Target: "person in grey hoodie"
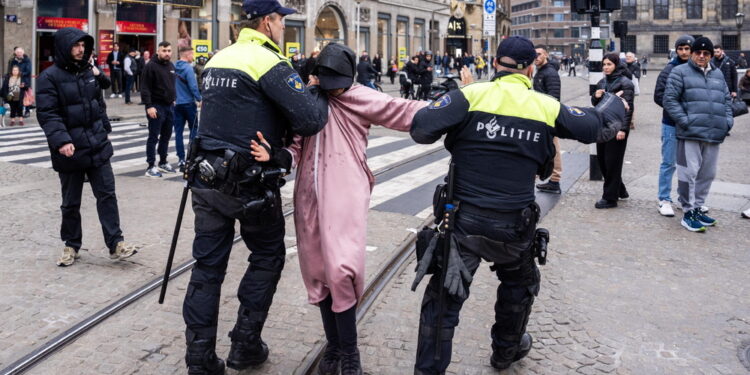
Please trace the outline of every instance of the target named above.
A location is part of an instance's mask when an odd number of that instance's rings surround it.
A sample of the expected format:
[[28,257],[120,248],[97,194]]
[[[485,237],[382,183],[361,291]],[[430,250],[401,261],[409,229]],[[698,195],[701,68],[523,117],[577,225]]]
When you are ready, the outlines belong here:
[[200,103],[202,99],[197,83],[195,72],[191,64],[194,60],[194,55],[193,48],[188,46],[183,46],[178,49],[179,59],[175,65],[175,72],[176,104],[174,112],[174,127],[176,152],[179,159],[178,166],[179,170],[184,172],[185,160],[185,154],[183,138],[184,128],[186,121],[190,130],[189,138],[192,142],[197,133],[196,122],[198,105],[195,103]]
[[676,123],[677,152],[676,157],[679,201],[682,206],[684,214],[681,225],[690,231],[697,232],[704,232],[707,226],[716,225],[716,220],[707,216],[700,208],[704,204],[716,172],[720,145],[733,125],[733,116],[731,106],[731,97],[722,73],[709,63],[714,49],[711,40],[705,37],[699,37],[693,42],[690,62],[672,68],[664,94],[663,106],[672,120]]

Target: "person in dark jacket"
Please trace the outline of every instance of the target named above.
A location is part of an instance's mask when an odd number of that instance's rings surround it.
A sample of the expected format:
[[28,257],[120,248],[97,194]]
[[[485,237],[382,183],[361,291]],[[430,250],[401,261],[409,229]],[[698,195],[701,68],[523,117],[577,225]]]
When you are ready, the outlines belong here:
[[[21,74],[21,93],[20,91],[21,103],[23,99],[27,90],[31,89],[32,64],[30,58],[25,53],[24,49],[20,47],[14,47],[14,54],[8,62],[8,68],[6,74],[10,73],[13,66],[18,66]],[[23,117],[30,117],[29,107],[23,106]]]
[[320,53],[316,48],[310,55],[310,57],[306,59],[300,76],[306,86],[309,82],[309,77],[315,67],[317,63],[317,58]]
[[[548,53],[545,48],[539,47],[536,50],[537,56],[535,60],[536,72],[533,81],[533,86],[534,90],[551,96],[560,101],[561,85],[557,67],[550,62]],[[543,192],[557,194],[561,194],[560,183],[562,168],[561,151],[558,137],[554,137],[553,140],[556,150],[553,170],[548,182],[541,184],[537,184],[536,188]]]
[[[168,148],[173,126],[174,110],[174,104],[176,99],[175,78],[175,67],[170,61],[172,52],[170,42],[164,41],[159,44],[156,58],[146,65],[142,74],[142,88],[141,97],[146,109],[149,132],[146,149],[148,168],[144,174],[148,177],[162,177],[162,173],[175,173],[174,169],[167,161]],[[155,163],[157,149],[160,159],[158,167]]]
[[376,71],[377,72],[375,76],[376,82],[380,83],[381,82],[381,78],[383,65],[382,58],[380,54],[376,53],[373,58],[372,63],[373,67]]
[[20,126],[24,126],[23,109],[22,102],[23,98],[22,79],[21,72],[19,66],[13,66],[7,75],[4,76],[2,87],[0,90],[0,96],[10,107],[10,112],[9,116],[11,120],[9,126],[14,126],[16,118],[18,121]]
[[427,100],[429,96],[431,85],[433,81],[433,75],[434,71],[433,60],[432,61],[433,56],[431,51],[426,51],[423,59],[419,60],[419,69],[418,67],[419,75],[420,90],[421,94],[420,99]]
[[111,259],[122,259],[133,255],[136,249],[125,244],[120,225],[114,178],[110,160],[114,150],[107,134],[112,131],[101,92],[110,86],[109,79],[93,65],[91,59],[94,43],[93,37],[76,28],[63,28],[56,32],[54,39],[55,51],[54,65],[44,71],[37,80],[37,119],[47,138],[50,151],[53,169],[58,172],[62,187],[62,215],[61,238],[65,243],[61,258],[56,262],[60,266],[70,266],[79,256],[78,252],[82,244],[82,235],[80,209],[84,178],[88,177],[92,190],[97,201],[97,211]]
[[[660,166],[658,184],[658,209],[661,215],[669,217],[674,216],[671,195],[673,174],[675,170],[675,161],[677,140],[675,134],[675,123],[664,108],[662,116],[661,137],[661,150],[662,160]],[[679,65],[686,63],[690,58],[692,45],[694,38],[689,35],[683,35],[676,40],[675,44],[676,56],[665,66],[658,76],[654,92],[654,102],[663,108],[664,92],[668,78],[673,68]]]
[[634,86],[632,81],[625,76],[626,65],[620,64],[619,56],[613,52],[604,56],[602,60],[602,67],[605,77],[597,83],[597,89],[592,97],[592,104],[598,104],[605,92],[615,94],[622,91],[621,97],[628,103],[629,107],[626,115],[625,126],[618,132],[615,138],[606,142],[597,143],[597,159],[604,178],[603,192],[602,199],[596,202],[595,208],[616,208],[618,199],[627,199],[629,195],[622,181],[622,170],[627,143],[629,128],[634,108]]
[[135,84],[135,88],[137,92],[140,92],[140,82],[141,72],[142,72],[145,65],[145,62],[143,54],[139,51],[136,51],[136,58],[135,56],[136,63]]
[[112,86],[112,93],[110,97],[113,98],[116,96],[122,98],[123,70],[125,55],[121,50],[118,43],[113,43],[113,51],[109,53],[106,61],[110,71]]
[[722,72],[729,91],[731,96],[736,97],[738,90],[737,85],[738,81],[737,72],[734,61],[724,53],[723,48],[719,45],[715,45],[713,51],[713,56],[711,62],[716,68]]
[[690,62],[674,67],[667,81],[663,105],[676,124],[677,150],[678,195],[684,214],[681,223],[687,230],[695,232],[705,231],[706,227],[715,225],[716,221],[701,210],[715,176],[720,145],[733,126],[733,113],[731,107],[731,96],[721,71],[710,63],[710,58],[714,51],[712,43],[707,37],[699,37],[693,42]]
[[376,88],[372,82],[373,75],[377,73],[370,62],[367,55],[363,54],[360,58],[357,67],[357,82],[363,85],[371,88],[376,90]]
[[443,75],[445,75],[449,73],[451,68],[451,61],[452,59],[448,52],[445,52],[443,57],[442,58],[442,64],[444,72]]
[[626,58],[625,62],[628,69],[632,77],[631,82],[633,78],[640,79],[641,75],[641,67],[640,63],[636,59],[634,52],[626,52]]

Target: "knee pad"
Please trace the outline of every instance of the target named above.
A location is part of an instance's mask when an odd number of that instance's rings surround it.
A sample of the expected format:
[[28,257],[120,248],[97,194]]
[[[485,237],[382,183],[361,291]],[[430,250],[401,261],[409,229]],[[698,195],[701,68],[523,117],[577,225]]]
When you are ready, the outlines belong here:
[[532,308],[535,297],[535,288],[538,292],[538,287],[527,286],[505,287],[501,285],[498,289],[497,294],[497,300],[495,306],[495,323],[492,328],[492,332],[493,344],[497,344],[501,346],[515,345],[520,341],[522,336],[525,331]]

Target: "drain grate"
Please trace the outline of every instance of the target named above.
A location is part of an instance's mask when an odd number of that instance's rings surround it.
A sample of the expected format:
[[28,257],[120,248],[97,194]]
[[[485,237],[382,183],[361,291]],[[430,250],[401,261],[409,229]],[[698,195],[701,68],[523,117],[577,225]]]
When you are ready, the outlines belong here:
[[745,341],[739,346],[738,351],[738,357],[741,363],[749,370],[750,370],[750,341]]

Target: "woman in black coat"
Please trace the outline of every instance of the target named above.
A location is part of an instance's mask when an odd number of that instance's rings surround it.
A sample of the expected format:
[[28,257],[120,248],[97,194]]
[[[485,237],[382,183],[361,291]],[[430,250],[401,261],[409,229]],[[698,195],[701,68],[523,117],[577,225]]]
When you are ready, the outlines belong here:
[[620,64],[620,60],[618,54],[606,54],[602,61],[602,67],[605,77],[597,83],[597,89],[592,97],[592,104],[596,105],[601,99],[605,92],[616,94],[622,92],[621,97],[626,100],[630,108],[627,113],[625,125],[622,130],[618,132],[615,138],[609,141],[597,144],[597,159],[604,178],[604,182],[602,199],[595,203],[595,208],[616,208],[618,199],[627,199],[629,195],[622,181],[622,171],[628,136],[634,108],[634,84],[627,76],[626,72],[627,68],[624,64]]

